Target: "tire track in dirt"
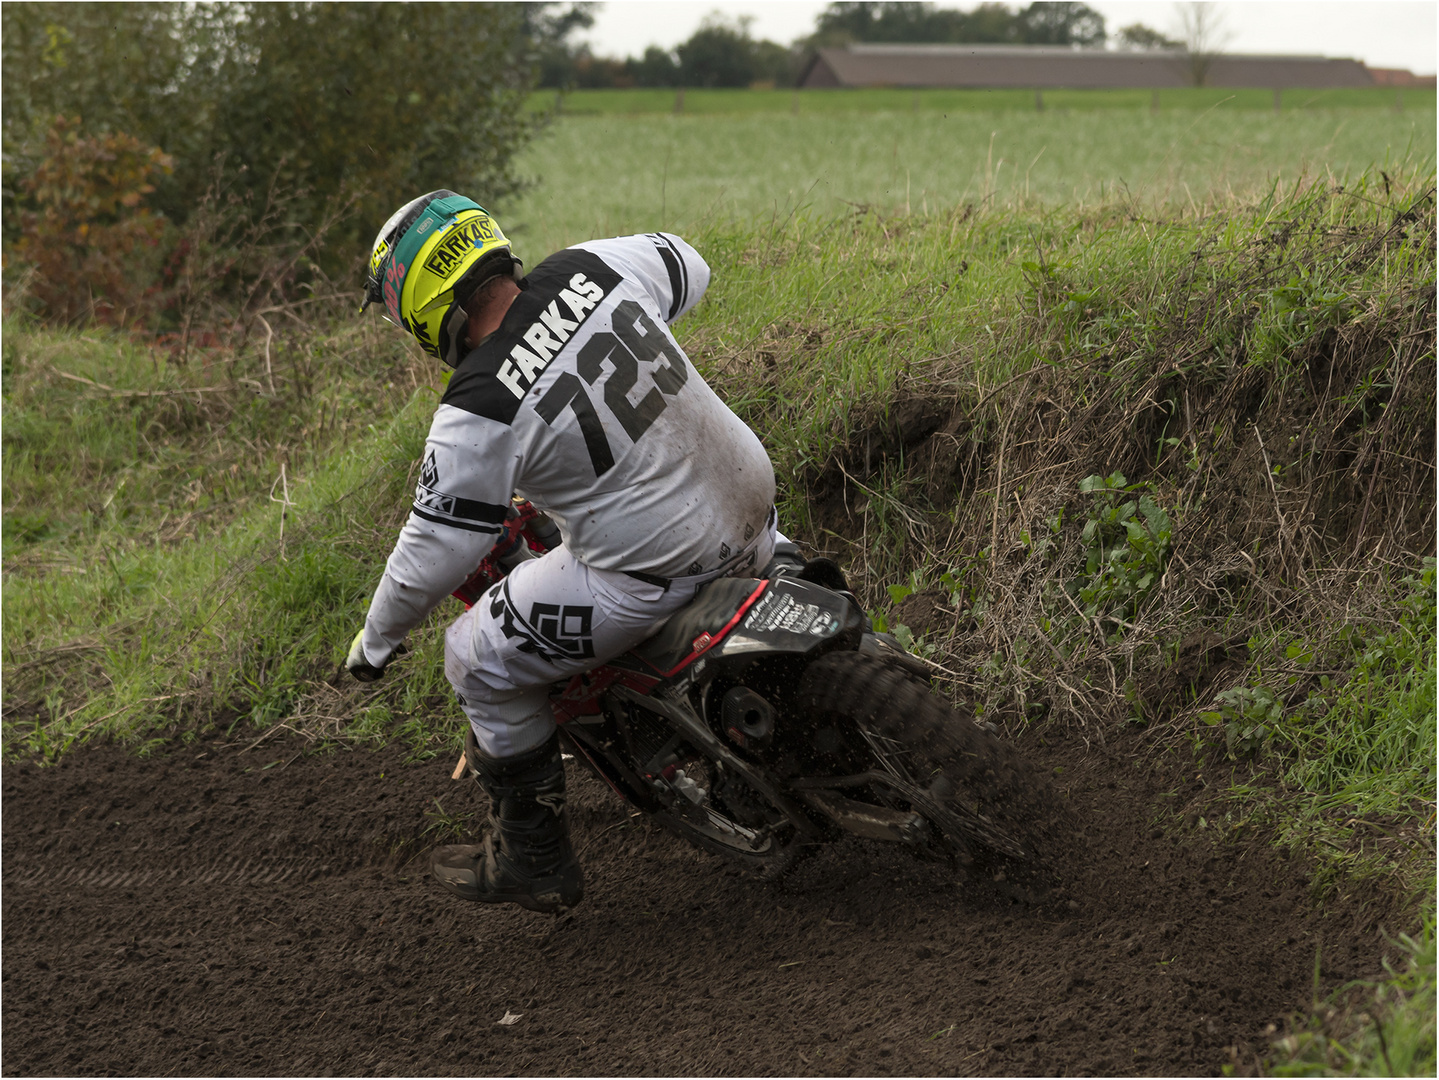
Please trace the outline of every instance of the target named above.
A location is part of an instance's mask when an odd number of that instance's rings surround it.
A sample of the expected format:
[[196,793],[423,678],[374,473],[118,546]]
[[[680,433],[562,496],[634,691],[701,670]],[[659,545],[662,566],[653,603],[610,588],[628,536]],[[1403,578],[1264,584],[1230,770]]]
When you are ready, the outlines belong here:
[[1261,846],[1215,848],[1165,824],[1192,778],[1160,773],[1117,745],[1094,753],[1063,739],[1028,751],[1062,773],[1086,854],[1068,888],[1076,906],[1028,909],[956,883],[947,868],[858,840],[821,851],[781,886],[762,886],[641,821],[596,782],[571,771],[575,835],[588,872],[586,903],[559,919],[454,902],[427,879],[422,841],[438,798],[450,813],[483,809],[442,761],[407,766],[400,748],[303,755],[299,743],[243,754],[247,742],[195,744],[143,761],[109,745],[79,750],[54,769],[13,762],[3,766],[3,1071],[12,1074],[717,1074],[1211,1074],[1262,1047],[1266,1029],[1309,1002],[1317,950],[1325,986],[1373,972],[1379,942],[1370,916],[1350,901],[1310,912],[1302,869]]
[[[307,858],[251,857],[238,866],[231,860],[217,861],[212,865],[199,868],[178,866],[109,871],[97,875],[92,867],[73,864],[55,866],[56,859],[47,860],[46,864],[17,872],[8,867],[4,880],[7,888],[29,889],[39,887],[135,888],[168,885],[184,888],[219,886],[252,886],[281,885],[291,881],[309,881],[348,871],[351,866],[337,865],[316,856]],[[22,865],[30,861],[22,855],[16,858]]]

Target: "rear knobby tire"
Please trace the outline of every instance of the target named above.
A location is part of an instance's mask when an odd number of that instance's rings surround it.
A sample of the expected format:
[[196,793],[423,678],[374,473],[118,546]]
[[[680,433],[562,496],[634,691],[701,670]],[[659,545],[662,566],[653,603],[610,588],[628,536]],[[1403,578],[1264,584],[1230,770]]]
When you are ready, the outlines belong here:
[[1050,782],[1013,747],[937,697],[897,661],[886,657],[845,652],[826,655],[807,667],[800,688],[798,702],[814,724],[875,736],[870,744],[896,748],[874,753],[876,764],[900,762],[915,784],[951,812],[944,823],[933,821],[958,857],[997,877],[1034,876],[1044,857],[1045,839],[1057,820],[1057,801]]

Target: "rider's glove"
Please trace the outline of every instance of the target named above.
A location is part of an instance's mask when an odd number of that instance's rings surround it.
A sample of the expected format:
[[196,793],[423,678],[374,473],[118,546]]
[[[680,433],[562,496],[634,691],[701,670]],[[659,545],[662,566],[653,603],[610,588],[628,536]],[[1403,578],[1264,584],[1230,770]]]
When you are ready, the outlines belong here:
[[397,655],[402,655],[408,650],[402,645],[398,646],[392,655],[383,663],[378,666],[370,664],[365,657],[362,642],[364,632],[363,627],[353,640],[344,666],[357,681],[370,682],[378,680],[383,674],[390,660]]

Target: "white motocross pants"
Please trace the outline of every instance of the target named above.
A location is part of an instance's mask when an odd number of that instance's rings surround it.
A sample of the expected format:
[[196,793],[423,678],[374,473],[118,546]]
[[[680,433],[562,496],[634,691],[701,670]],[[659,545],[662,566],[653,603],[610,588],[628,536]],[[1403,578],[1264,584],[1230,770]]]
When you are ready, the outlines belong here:
[[551,685],[619,656],[650,636],[662,621],[692,601],[699,586],[719,577],[754,575],[768,563],[781,536],[774,527],[772,522],[719,570],[702,575],[664,580],[590,568],[560,547],[515,568],[446,630],[445,671],[484,754],[494,758],[511,757],[543,744],[556,726],[548,700]]

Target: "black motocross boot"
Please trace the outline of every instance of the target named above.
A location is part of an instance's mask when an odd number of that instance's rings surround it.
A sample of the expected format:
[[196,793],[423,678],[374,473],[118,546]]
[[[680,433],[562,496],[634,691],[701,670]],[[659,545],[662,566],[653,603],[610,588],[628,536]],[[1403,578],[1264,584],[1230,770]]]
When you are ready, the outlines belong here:
[[515,903],[531,911],[551,912],[578,904],[583,896],[583,872],[571,846],[565,805],[565,779],[557,732],[539,747],[510,758],[496,759],[483,756],[470,732],[465,750],[469,768],[492,801],[488,829],[479,844],[438,847],[431,856],[431,870],[447,890],[464,899],[486,903]]

